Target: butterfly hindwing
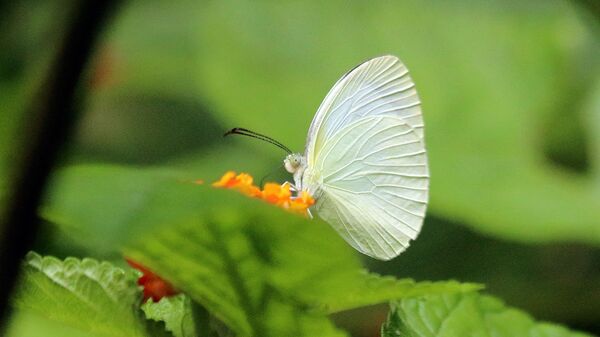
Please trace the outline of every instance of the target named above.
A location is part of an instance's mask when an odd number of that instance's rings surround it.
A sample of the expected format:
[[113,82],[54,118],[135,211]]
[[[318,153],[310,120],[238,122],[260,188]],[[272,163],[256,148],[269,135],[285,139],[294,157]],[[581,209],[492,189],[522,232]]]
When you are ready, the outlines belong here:
[[415,239],[420,230],[425,213],[428,196],[428,168],[423,142],[417,133],[403,119],[387,116],[375,116],[360,119],[344,127],[330,140],[326,143],[315,164],[315,169],[322,174],[321,196],[317,203],[316,209],[320,217],[330,223],[346,241],[363,253],[376,258],[386,260],[396,256],[406,249],[410,240]]

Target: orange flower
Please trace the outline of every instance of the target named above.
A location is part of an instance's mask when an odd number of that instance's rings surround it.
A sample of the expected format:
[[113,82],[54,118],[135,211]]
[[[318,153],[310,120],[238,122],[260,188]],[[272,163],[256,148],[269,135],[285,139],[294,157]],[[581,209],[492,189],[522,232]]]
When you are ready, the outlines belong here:
[[314,205],[315,201],[309,193],[305,191],[302,191],[300,195],[296,198],[291,201],[290,210],[302,214],[306,214],[307,210],[310,206]]
[[266,183],[261,191],[259,187],[253,185],[253,178],[249,175],[245,173],[241,173],[237,175],[232,171],[228,171],[219,180],[212,184],[213,187],[235,189],[248,196],[261,199],[267,202],[278,206],[292,212],[304,215],[308,214],[307,210],[310,206],[314,205],[315,201],[306,191],[302,191],[300,195],[296,197],[292,197],[292,193],[290,188],[290,184],[286,182],[282,185],[275,183]]
[[285,206],[288,204],[291,197],[291,193],[288,182],[283,184],[285,185],[281,185],[276,183],[265,183],[262,193],[262,199],[272,204],[279,206]]
[[232,189],[236,189],[246,195],[252,197],[261,197],[261,192],[259,188],[253,185],[253,179],[250,175],[243,173],[236,175],[236,173],[232,171],[228,171],[222,176],[220,180],[212,184],[213,187],[227,188]]

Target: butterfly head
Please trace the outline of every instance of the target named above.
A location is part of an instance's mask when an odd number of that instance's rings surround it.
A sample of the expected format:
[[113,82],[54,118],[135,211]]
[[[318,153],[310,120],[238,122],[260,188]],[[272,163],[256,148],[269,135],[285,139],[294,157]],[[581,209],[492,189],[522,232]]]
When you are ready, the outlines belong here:
[[293,174],[297,172],[300,168],[304,166],[304,160],[303,156],[299,153],[290,153],[292,154],[288,154],[284,160],[284,166],[285,168],[288,172]]

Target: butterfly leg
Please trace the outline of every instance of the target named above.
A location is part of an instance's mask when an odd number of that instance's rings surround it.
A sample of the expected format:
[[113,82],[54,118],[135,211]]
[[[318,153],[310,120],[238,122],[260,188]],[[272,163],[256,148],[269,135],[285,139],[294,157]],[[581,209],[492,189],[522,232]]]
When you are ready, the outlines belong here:
[[[313,219],[313,216],[309,208],[306,209],[308,215],[310,219]],[[297,199],[301,197],[297,195],[293,196],[290,197],[290,198],[292,201]]]
[[286,183],[287,184],[290,186],[290,190],[293,192],[297,192],[298,191],[295,185],[292,183],[288,181],[284,182],[281,186],[283,187]]

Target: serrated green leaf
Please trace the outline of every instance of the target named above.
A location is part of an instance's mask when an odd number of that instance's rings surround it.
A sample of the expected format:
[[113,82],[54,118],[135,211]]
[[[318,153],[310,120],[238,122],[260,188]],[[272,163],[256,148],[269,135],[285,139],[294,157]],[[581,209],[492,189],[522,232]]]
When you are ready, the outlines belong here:
[[590,337],[590,335],[578,332],[571,331],[560,325],[543,322],[536,322],[531,316],[520,310],[508,307],[499,300],[491,296],[479,294],[475,292],[460,293],[409,298],[393,302],[387,320],[382,327],[382,337],[460,337],[464,336],[529,337],[551,336],[556,337]]
[[43,257],[31,251],[26,257],[18,291],[14,299],[15,306],[25,311],[32,311],[48,319],[68,325],[94,335],[115,337],[130,336],[171,337],[162,322],[146,321],[139,309],[141,294],[137,281],[137,271],[119,269],[106,262],[100,262],[87,258],[82,259],[70,258],[62,260],[52,257]]
[[101,262],[91,259],[82,259],[68,258],[62,261],[53,257],[44,257],[32,252],[27,255],[18,293],[14,301],[15,305],[24,309],[32,310],[44,316],[99,335],[108,336],[146,336],[146,328],[139,307],[141,293],[137,284],[137,273],[117,268],[106,262]]
[[197,332],[193,317],[191,303],[189,297],[183,294],[169,297],[164,297],[158,302],[154,302],[150,300],[144,303],[141,307],[148,319],[164,322],[167,329],[172,332],[175,337],[195,337],[200,335]]

